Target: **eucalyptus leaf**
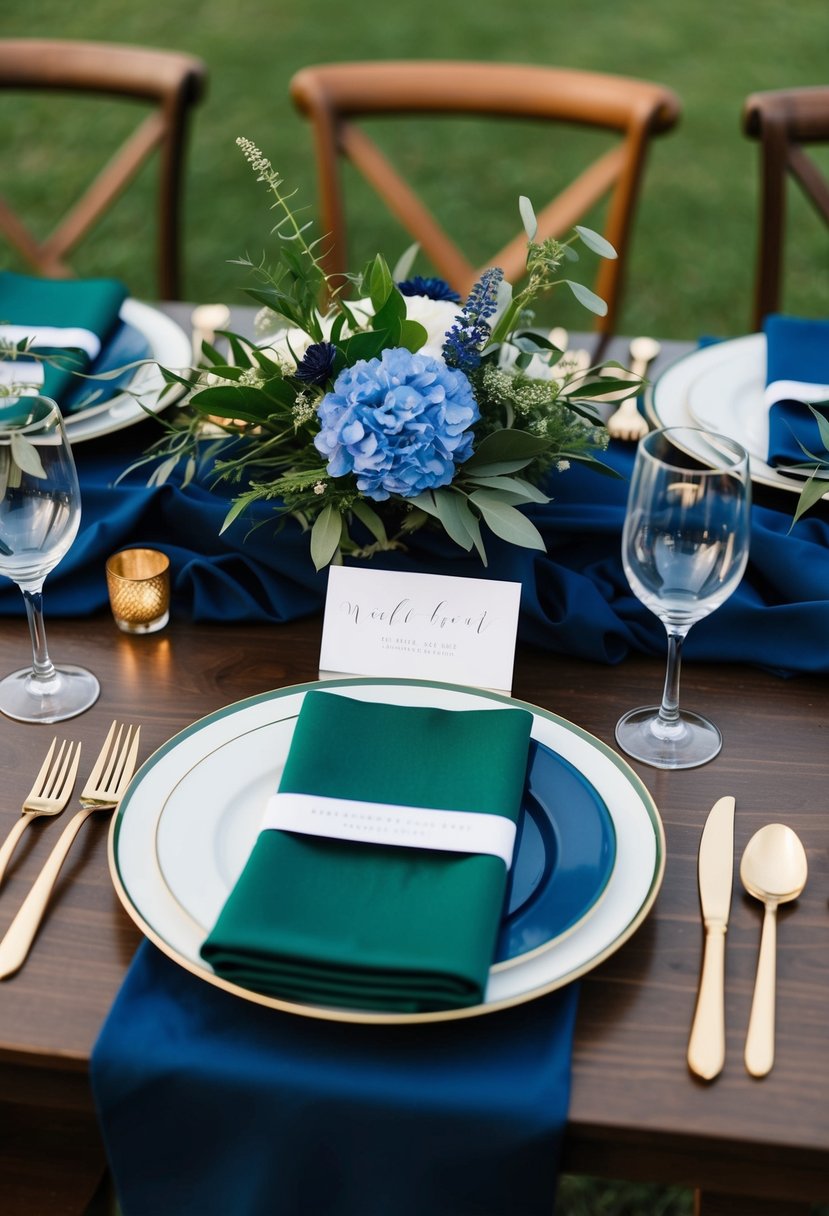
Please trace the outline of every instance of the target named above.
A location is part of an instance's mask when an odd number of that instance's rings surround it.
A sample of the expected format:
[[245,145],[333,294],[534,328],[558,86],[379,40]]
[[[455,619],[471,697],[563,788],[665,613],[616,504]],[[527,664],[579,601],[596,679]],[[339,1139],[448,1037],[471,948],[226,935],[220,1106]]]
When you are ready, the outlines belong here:
[[19,469],[30,476],[40,479],[46,479],[46,473],[39,453],[36,446],[22,433],[12,431],[11,436],[11,453],[12,459]]
[[[809,409],[814,416],[818,425],[821,442],[826,449],[829,450],[829,421],[823,413],[813,405],[809,405]],[[828,403],[816,403],[822,405]]]
[[243,511],[247,505],[246,499],[242,497],[234,502],[227,513],[220,529],[220,535],[226,531],[234,521]]
[[463,501],[457,493],[447,489],[437,489],[434,493],[434,500],[438,517],[446,532],[453,541],[466,551],[471,549],[473,541],[461,518],[459,504]]
[[472,456],[464,463],[463,468],[465,472],[476,470],[495,461],[522,459],[531,459],[549,449],[549,441],[541,437],[522,431],[505,428],[494,432],[484,438],[478,446]]
[[529,198],[523,195],[519,197],[519,211],[523,225],[528,241],[534,241],[538,230],[538,222],[533,207]]
[[163,461],[153,472],[148,479],[148,484],[158,486],[165,484],[169,479],[175,469],[179,459],[178,455],[174,455]]
[[431,490],[427,490],[415,497],[408,499],[411,505],[432,517],[439,519],[439,514],[435,504],[433,492]]
[[584,226],[576,225],[574,229],[586,246],[601,257],[610,260],[615,260],[618,256],[614,246],[601,235],[593,230]]
[[806,482],[800,494],[791,527],[828,492],[826,480],[819,477],[816,470]]
[[469,534],[484,567],[489,566],[482,537],[479,519],[470,508],[466,499],[458,494],[458,514],[460,521]]
[[[493,461],[489,463],[474,466],[472,471],[473,475],[469,480],[477,480],[483,477],[491,477],[515,472],[524,468],[532,461],[533,457],[525,457],[525,458],[508,461]],[[467,465],[463,465],[463,471],[465,475]]]
[[406,249],[395,265],[392,272],[392,277],[395,283],[399,283],[410,279],[412,269],[418,253],[420,249],[420,244],[416,241]]
[[546,546],[542,537],[535,526],[519,511],[513,506],[503,501],[493,492],[481,489],[473,492],[470,496],[470,500],[481,512],[483,519],[492,532],[507,542],[528,548],[546,551]]
[[577,282],[565,279],[563,281],[570,289],[578,301],[586,308],[590,311],[599,316],[605,316],[608,310],[606,302],[593,292],[582,284]]
[[534,485],[524,479],[502,476],[486,477],[476,476],[473,480],[475,484],[488,489],[507,491],[514,494],[520,494],[525,501],[543,504],[550,502],[550,498]]
[[323,509],[315,521],[311,530],[310,543],[311,557],[317,572],[329,564],[338,548],[343,531],[343,520],[338,510],[332,505],[328,503]]
[[356,499],[353,503],[351,509],[353,513],[381,545],[385,546],[388,542],[386,529],[381,518],[373,508],[363,499]]

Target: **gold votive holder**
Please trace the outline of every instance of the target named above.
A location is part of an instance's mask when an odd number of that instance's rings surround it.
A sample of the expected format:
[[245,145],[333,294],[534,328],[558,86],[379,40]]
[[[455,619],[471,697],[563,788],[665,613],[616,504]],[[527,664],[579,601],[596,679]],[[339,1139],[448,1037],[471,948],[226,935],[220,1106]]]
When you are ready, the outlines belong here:
[[122,631],[133,634],[153,633],[163,628],[169,620],[170,586],[169,579],[169,557],[162,552],[145,548],[124,549],[111,556],[106,563],[106,574],[110,604],[115,623]]

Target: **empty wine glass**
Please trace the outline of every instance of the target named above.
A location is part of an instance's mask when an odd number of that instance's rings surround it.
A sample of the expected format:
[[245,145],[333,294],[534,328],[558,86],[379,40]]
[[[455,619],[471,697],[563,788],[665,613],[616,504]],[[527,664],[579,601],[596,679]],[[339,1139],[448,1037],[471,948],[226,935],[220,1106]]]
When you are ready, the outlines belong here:
[[15,397],[0,403],[0,573],[18,584],[24,596],[33,650],[33,667],[17,671],[0,681],[0,711],[19,721],[51,723],[73,717],[91,707],[101,691],[96,677],[81,667],[68,665],[55,668],[48,654],[42,611],[42,588],[46,576],[70,549],[80,523],[80,494],[74,461],[57,404],[46,397]]
[[630,488],[622,542],[623,567],[635,595],[664,623],[668,637],[667,671],[661,705],[634,709],[623,716],[616,725],[616,741],[628,755],[662,769],[692,768],[713,759],[723,746],[719,728],[702,716],[679,710],[681,646],[692,625],[718,608],[735,590],[746,567],[749,547],[750,485],[747,454],[739,444],[724,436],[692,428],[678,427],[651,433],[640,442]]

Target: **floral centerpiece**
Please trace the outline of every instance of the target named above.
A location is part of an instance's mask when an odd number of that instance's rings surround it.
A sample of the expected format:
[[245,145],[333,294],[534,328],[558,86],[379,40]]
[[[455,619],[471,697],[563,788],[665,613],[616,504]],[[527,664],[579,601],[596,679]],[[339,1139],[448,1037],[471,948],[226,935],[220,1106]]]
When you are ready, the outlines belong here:
[[486,529],[513,544],[545,549],[540,533],[520,509],[523,504],[548,502],[549,477],[578,460],[603,468],[598,457],[608,438],[590,394],[638,390],[628,379],[599,379],[599,368],[576,369],[547,336],[531,328],[534,300],[558,282],[566,284],[587,308],[602,315],[606,305],[583,285],[557,276],[564,261],[578,259],[573,246],[577,240],[602,257],[616,257],[611,245],[589,229],[578,227],[570,241],[536,240],[536,222],[529,199],[520,202],[527,239],[527,285],[514,294],[498,268],[485,270],[464,302],[442,280],[410,277],[416,246],[392,272],[379,254],[362,272],[332,283],[318,261],[320,242],[310,240],[271,164],[250,141],[239,139],[241,150],[272,195],[281,258],[275,268],[243,261],[258,277],[249,293],[262,307],[255,342],[226,332],[227,354],[204,342],[203,366],[186,375],[164,372],[169,383],[188,389],[184,405],[149,455],[161,459],[150,480],[162,482],[183,459],[188,481],[201,465],[236,494],[224,528],[256,501],[266,500],[310,530],[310,553],[317,570],[345,555],[368,556],[382,549],[405,547],[407,536],[427,524],[438,525],[464,551],[475,549],[486,564]]

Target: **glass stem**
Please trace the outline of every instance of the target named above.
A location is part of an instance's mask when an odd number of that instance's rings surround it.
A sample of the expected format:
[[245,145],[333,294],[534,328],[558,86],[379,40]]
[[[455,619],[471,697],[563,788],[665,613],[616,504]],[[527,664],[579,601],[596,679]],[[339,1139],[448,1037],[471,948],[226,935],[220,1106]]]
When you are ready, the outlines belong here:
[[32,644],[33,658],[33,674],[36,679],[45,681],[54,679],[56,672],[48,653],[42,607],[42,589],[33,590],[23,589],[23,594]]
[[672,726],[679,722],[679,698],[682,645],[687,634],[687,629],[680,629],[674,626],[666,626],[668,638],[668,646],[667,667],[662,699],[658,717],[660,722],[667,726]]

